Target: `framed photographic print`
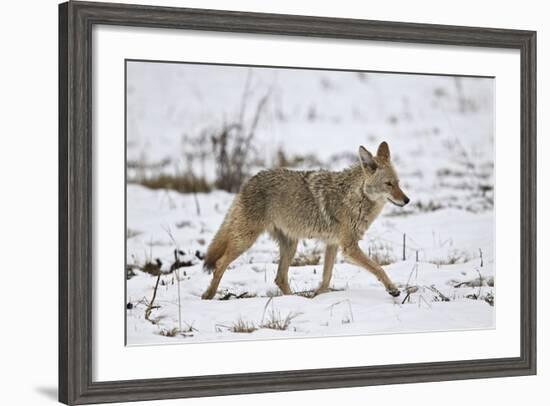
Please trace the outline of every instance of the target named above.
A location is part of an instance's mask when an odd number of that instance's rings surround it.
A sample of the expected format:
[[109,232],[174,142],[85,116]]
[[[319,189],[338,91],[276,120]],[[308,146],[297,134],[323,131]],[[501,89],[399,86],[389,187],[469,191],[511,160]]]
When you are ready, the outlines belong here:
[[59,7],[60,324],[59,329],[59,399],[66,404],[145,400],[536,374],[536,93],[535,32],[527,31],[68,1]]

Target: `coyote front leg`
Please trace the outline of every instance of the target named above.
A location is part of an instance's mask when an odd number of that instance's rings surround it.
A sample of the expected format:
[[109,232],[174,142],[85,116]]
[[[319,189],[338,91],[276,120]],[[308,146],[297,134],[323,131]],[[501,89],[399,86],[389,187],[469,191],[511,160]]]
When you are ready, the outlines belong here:
[[343,251],[344,256],[351,262],[360,266],[371,272],[385,287],[388,293],[392,296],[396,297],[400,295],[400,291],[394,284],[380,265],[379,265],[362,252],[357,243],[344,246]]
[[280,256],[277,274],[275,280],[276,284],[284,295],[288,295],[292,294],[289,284],[288,277],[288,273],[289,267],[295,255],[297,247],[298,241],[294,239],[287,237],[280,232],[273,232],[274,235],[278,242],[280,249]]
[[326,246],[323,268],[323,274],[321,284],[314,294],[316,295],[327,292],[329,289],[330,282],[332,275],[333,268],[336,257],[338,246],[330,244]]

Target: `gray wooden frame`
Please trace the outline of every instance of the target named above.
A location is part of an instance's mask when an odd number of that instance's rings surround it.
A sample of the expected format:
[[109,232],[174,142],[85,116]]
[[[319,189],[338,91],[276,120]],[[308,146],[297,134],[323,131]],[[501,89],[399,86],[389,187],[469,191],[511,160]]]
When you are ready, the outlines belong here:
[[[530,31],[327,18],[286,15],[80,2],[71,2],[59,5],[59,401],[68,404],[78,404],[254,393],[479,378],[536,374],[536,32]],[[94,24],[234,32],[401,42],[519,49],[521,57],[521,276],[521,352],[518,358],[482,359],[476,360],[290,371],[139,380],[98,382],[92,380],[92,167],[91,32]]]

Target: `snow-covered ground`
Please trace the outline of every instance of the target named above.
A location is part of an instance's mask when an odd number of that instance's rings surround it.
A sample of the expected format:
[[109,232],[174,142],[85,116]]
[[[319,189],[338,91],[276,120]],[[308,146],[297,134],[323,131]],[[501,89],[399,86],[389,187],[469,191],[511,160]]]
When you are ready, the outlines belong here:
[[[132,62],[128,64],[128,107],[127,264],[127,343],[131,345],[163,343],[241,340],[357,334],[375,334],[493,328],[495,307],[493,189],[494,164],[493,83],[491,79],[343,72],[240,68]],[[297,167],[339,170],[355,160],[358,144],[374,150],[381,140],[388,141],[403,189],[413,202],[403,209],[388,205],[360,243],[364,251],[383,264],[390,278],[402,289],[402,296],[392,299],[377,280],[365,270],[337,259],[330,292],[311,298],[322,277],[323,244],[310,239],[299,244],[297,259],[310,265],[292,266],[289,274],[294,296],[281,296],[274,282],[278,259],[278,246],[265,235],[229,267],[222,280],[216,299],[208,302],[200,299],[212,276],[203,272],[201,259],[235,195],[219,190],[194,195],[166,189],[149,190],[139,184],[140,177],[162,174],[178,174],[191,168],[196,175],[214,182],[216,164],[211,155],[189,158],[197,144],[188,141],[215,132],[241,114],[245,123],[253,120],[255,105],[268,93],[269,97],[254,137],[254,161],[249,168],[250,173],[273,164],[281,150],[289,157],[313,157]],[[182,267],[170,273],[176,252]],[[152,309],[146,313],[158,278],[158,286]],[[161,277],[155,276],[160,263]],[[403,238],[406,244],[403,261]]]
[[[403,291],[400,297],[392,298],[372,275],[359,267],[337,260],[331,285],[333,291],[311,298],[310,294],[321,283],[322,259],[318,265],[292,266],[289,273],[291,287],[297,295],[281,296],[274,282],[277,267],[278,251],[276,244],[266,236],[262,236],[253,247],[234,262],[223,278],[216,299],[228,299],[207,301],[199,299],[212,277],[203,271],[200,257],[221,221],[233,195],[223,192],[197,195],[201,214],[197,216],[194,196],[170,191],[152,191],[138,185],[129,185],[128,191],[128,223],[131,237],[127,241],[128,262],[135,274],[127,282],[128,301],[133,307],[127,311],[127,331],[128,345],[182,341],[239,340],[243,339],[410,332],[494,328],[494,308],[484,299],[494,293],[494,269],[492,239],[494,226],[492,213],[476,214],[453,209],[444,209],[425,214],[379,218],[360,245],[367,252],[374,251],[398,261],[385,267],[388,274]],[[184,252],[178,258],[189,265],[161,276],[154,305],[161,307],[153,309],[149,317],[153,323],[145,319],[145,312],[152,296],[157,277],[138,270],[146,262],[160,260],[162,270],[167,273],[174,260],[174,249]],[[324,249],[320,242],[308,241],[300,244],[297,256]],[[262,327],[270,321],[283,322],[288,317],[290,322],[284,331]],[[251,333],[233,332],[240,324],[257,329]],[[406,234],[406,261],[402,260],[402,233]],[[407,286],[418,288],[404,304]],[[438,291],[449,300],[444,302]],[[481,267],[480,249],[484,256]]]

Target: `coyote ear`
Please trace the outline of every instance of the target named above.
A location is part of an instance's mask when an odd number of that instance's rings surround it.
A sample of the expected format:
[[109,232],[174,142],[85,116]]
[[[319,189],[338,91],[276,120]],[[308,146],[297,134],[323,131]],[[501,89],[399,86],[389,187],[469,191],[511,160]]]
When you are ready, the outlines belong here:
[[378,166],[372,154],[362,146],[360,146],[358,151],[359,157],[360,162],[363,168],[363,169],[372,171],[377,170]]
[[377,157],[381,158],[384,160],[389,161],[390,159],[390,153],[388,144],[384,140],[379,146],[377,152]]

